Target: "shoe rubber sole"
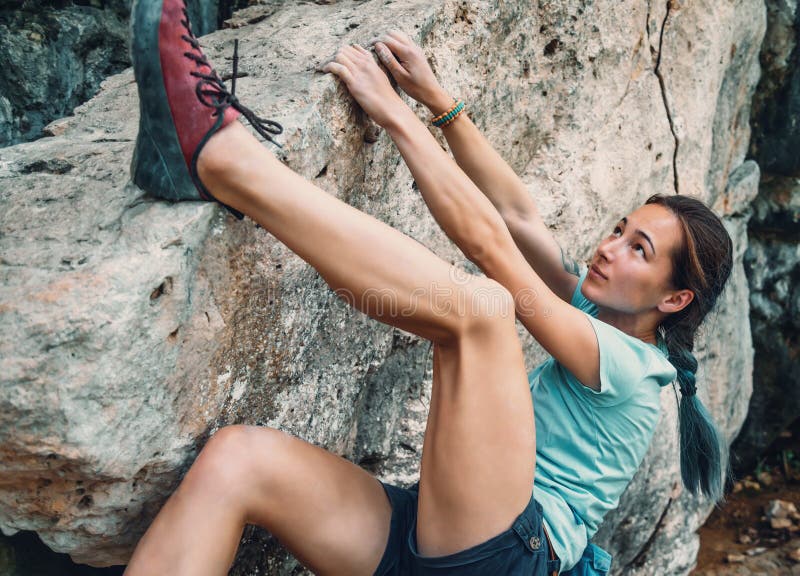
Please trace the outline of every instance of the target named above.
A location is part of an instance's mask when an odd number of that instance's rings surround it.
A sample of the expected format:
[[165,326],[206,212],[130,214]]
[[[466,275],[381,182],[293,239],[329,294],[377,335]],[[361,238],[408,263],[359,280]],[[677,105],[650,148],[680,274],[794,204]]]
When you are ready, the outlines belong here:
[[164,83],[159,51],[159,26],[162,12],[163,0],[134,0],[131,12],[131,56],[138,90],[140,111],[139,130],[131,163],[131,176],[134,183],[150,194],[168,200],[203,200],[186,165],[169,105]]

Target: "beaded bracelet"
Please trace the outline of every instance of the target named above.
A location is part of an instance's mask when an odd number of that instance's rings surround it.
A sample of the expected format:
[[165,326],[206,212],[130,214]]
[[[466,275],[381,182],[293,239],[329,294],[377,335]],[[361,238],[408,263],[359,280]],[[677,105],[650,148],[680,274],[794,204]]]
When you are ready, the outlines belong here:
[[432,119],[432,125],[438,127],[442,128],[446,126],[454,120],[459,115],[464,111],[465,107],[464,102],[459,100],[453,106],[450,110]]
[[445,112],[437,116],[432,119],[432,122],[436,122],[439,121],[449,114],[454,111],[454,109],[458,106],[459,102],[460,101],[454,100],[454,103],[450,109],[449,109]]

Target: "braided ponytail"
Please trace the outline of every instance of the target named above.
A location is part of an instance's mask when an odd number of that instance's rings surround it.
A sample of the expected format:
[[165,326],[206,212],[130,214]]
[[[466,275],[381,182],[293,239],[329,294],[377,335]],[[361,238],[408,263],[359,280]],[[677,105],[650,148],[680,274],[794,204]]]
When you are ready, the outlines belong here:
[[677,379],[681,394],[679,409],[680,435],[680,459],[682,482],[692,494],[702,493],[715,502],[722,500],[724,487],[722,438],[709,413],[697,396],[696,378],[698,363],[693,354],[695,333],[708,313],[714,306],[731,272],[733,247],[731,239],[718,217],[700,201],[687,196],[668,196],[657,194],[647,200],[646,204],[660,204],[674,213],[680,222],[683,233],[683,243],[673,254],[673,287],[690,289],[695,296],[687,307],[666,317],[660,327],[669,353],[668,358],[677,371]]
[[680,461],[682,481],[692,494],[701,492],[715,502],[722,499],[724,485],[722,477],[723,464],[722,459],[721,437],[709,413],[696,394],[696,375],[698,364],[690,349],[680,347],[676,343],[676,338],[670,336],[670,332],[666,332],[666,341],[669,352],[669,360],[677,370],[677,379],[681,394],[679,409]]

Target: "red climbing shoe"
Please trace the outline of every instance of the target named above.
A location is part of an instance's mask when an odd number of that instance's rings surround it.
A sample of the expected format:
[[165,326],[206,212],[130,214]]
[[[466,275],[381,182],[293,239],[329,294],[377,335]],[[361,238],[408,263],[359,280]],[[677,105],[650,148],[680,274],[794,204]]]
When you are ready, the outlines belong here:
[[[240,103],[233,92],[229,92],[208,61],[192,31],[184,0],[135,0],[132,9],[132,32],[131,53],[140,102],[140,124],[131,169],[133,182],[149,193],[170,200],[196,200],[217,201],[200,181],[197,172],[197,161],[200,151],[212,135],[241,115],[245,116],[260,135],[274,143],[272,136],[282,133],[282,127],[277,122],[261,119]],[[234,86],[238,55],[234,53]],[[221,203],[240,219],[241,213]]]

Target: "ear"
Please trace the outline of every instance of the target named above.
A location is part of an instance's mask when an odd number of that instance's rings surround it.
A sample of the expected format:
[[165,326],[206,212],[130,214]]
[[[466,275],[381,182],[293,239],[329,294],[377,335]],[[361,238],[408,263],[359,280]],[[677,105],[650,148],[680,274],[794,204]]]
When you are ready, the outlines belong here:
[[669,292],[665,298],[658,304],[658,310],[666,314],[670,314],[675,313],[687,307],[694,300],[694,294],[691,290],[685,289],[674,291]]

